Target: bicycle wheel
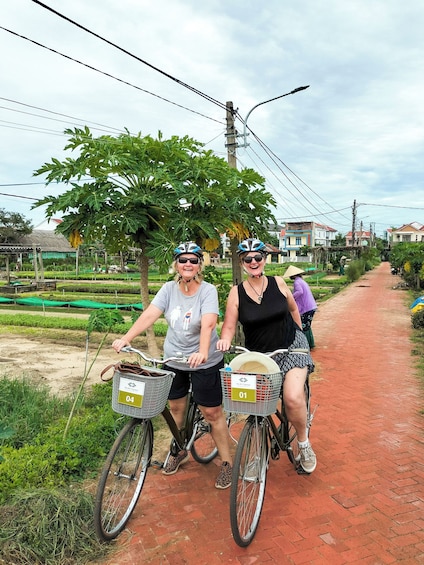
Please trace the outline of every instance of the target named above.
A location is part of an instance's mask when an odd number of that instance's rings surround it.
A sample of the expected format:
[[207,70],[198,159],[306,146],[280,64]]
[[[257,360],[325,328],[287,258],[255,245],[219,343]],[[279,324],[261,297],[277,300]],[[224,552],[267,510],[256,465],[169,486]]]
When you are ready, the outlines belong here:
[[234,540],[239,546],[244,547],[250,544],[254,537],[258,526],[264,501],[269,452],[266,422],[265,418],[249,417],[242,431],[236,452],[232,474],[232,482],[230,494],[230,515],[231,527]]
[[133,511],[140,495],[151,459],[153,444],[153,428],[150,420],[142,420],[134,418],[127,423],[117,437],[108,455],[102,470],[96,494],[94,516],[95,530],[99,539],[103,541],[113,540],[123,530]]
[[217,456],[218,452],[217,448],[211,434],[211,429],[209,424],[205,420],[199,408],[194,404],[189,408],[194,411],[194,415],[190,421],[193,421],[193,429],[196,429],[196,435],[190,451],[194,459],[198,462],[204,464],[208,463],[214,459]]

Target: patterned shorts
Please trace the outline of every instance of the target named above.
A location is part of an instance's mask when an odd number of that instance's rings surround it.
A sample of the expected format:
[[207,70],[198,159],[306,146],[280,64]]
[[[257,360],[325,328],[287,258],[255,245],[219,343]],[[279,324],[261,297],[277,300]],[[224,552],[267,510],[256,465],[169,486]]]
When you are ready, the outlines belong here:
[[311,310],[302,314],[301,317],[302,327],[303,331],[307,331],[311,328],[312,320],[315,313],[315,310]]
[[[308,375],[314,371],[314,364],[310,352],[307,354],[300,353],[280,354],[276,354],[273,358],[279,366],[284,375],[290,370],[296,367],[301,368],[308,367]],[[309,352],[309,347],[307,339],[304,333],[300,330],[296,330],[295,339],[289,348],[296,349],[307,349]]]

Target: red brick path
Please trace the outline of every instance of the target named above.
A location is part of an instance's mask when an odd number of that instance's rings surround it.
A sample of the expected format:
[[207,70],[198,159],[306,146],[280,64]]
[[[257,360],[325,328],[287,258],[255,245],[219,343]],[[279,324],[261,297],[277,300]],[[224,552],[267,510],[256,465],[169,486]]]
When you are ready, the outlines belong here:
[[229,521],[229,491],[217,491],[213,485],[218,470],[214,462],[205,467],[190,460],[175,476],[165,477],[159,471],[150,470],[141,499],[126,531],[120,536],[118,552],[102,565],[220,565],[227,564],[246,565],[274,563],[279,565],[364,564],[375,565],[395,563],[424,564],[424,449],[423,418],[419,413],[424,404],[411,357],[409,303],[405,292],[392,288],[400,279],[391,275],[388,262],[383,264],[319,307],[313,325],[317,347],[313,354],[317,369],[313,383],[313,404],[319,404],[310,437],[319,460],[316,471],[311,476],[297,476],[284,453],[279,461],[271,461],[263,512],[256,537],[248,548],[240,548],[233,542]]

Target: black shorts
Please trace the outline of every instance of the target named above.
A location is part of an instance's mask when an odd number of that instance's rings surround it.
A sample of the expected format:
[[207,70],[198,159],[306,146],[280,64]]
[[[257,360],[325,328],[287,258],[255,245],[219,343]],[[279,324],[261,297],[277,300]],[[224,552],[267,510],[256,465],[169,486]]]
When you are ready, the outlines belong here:
[[204,369],[199,369],[191,371],[182,371],[164,365],[163,369],[171,371],[175,373],[175,378],[173,379],[171,388],[168,399],[173,400],[182,398],[186,396],[189,390],[191,379],[194,400],[198,405],[208,407],[216,407],[222,405],[222,392],[220,370],[225,365],[223,359],[219,363],[212,367]]

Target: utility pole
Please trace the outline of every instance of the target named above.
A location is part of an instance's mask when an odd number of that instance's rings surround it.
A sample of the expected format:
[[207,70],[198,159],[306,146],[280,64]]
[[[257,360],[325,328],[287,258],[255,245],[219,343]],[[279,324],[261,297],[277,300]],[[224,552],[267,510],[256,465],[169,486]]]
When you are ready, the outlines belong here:
[[352,249],[355,245],[355,239],[356,221],[356,212],[357,208],[356,203],[356,199],[355,199],[353,204],[352,211]]
[[237,168],[237,157],[236,150],[238,145],[236,140],[237,138],[237,133],[235,129],[234,120],[234,115],[233,102],[227,100],[226,107],[226,117],[227,127],[226,136],[227,158],[228,163],[231,168]]
[[[227,158],[228,163],[231,168],[237,168],[237,155],[236,150],[238,145],[237,142],[237,132],[234,123],[234,113],[233,102],[227,100],[226,107],[226,117],[227,127],[226,136]],[[237,239],[233,237],[234,238],[230,238],[230,249],[232,261],[232,283],[235,285],[242,281],[242,275],[240,263],[237,260],[237,249],[238,243]]]

